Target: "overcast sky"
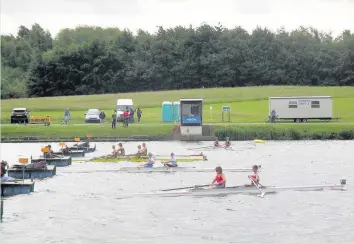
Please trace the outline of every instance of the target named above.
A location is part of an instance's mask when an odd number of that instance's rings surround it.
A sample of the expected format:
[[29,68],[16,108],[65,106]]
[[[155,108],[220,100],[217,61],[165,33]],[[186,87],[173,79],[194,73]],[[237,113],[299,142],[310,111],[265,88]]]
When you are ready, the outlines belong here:
[[106,27],[128,28],[134,31],[140,28],[152,32],[156,31],[156,26],[172,27],[178,25],[187,26],[191,24],[196,27],[203,22],[214,25],[219,22],[224,26],[230,28],[239,25],[249,31],[258,26],[267,27],[274,30],[284,27],[288,30],[294,29],[301,25],[308,27],[312,26],[324,31],[332,31],[335,35],[340,34],[345,28],[354,31],[354,0],[1,0],[1,34],[16,34],[20,25],[30,26],[34,23],[39,23],[43,28],[47,29],[55,36],[61,28],[73,28],[79,25],[92,25]]

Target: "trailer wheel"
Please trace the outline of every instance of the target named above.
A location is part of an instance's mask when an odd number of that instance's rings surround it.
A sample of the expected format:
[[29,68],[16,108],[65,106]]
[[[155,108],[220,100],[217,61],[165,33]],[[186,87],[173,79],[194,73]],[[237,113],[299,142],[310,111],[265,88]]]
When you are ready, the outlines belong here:
[[307,123],[307,119],[303,119],[302,121],[303,123]]
[[297,123],[300,123],[302,121],[299,119],[295,119],[296,124]]

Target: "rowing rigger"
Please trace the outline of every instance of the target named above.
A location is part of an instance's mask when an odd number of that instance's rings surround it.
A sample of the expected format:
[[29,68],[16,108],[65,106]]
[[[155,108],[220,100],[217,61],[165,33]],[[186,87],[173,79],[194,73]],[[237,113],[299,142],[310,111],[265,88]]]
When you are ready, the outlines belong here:
[[[119,169],[112,169],[96,170],[88,171],[66,172],[60,172],[63,173],[89,173],[110,172],[117,172],[136,173],[149,173],[158,172],[162,173],[183,172],[215,172],[215,168],[207,168],[185,167],[158,167],[148,168],[128,167],[123,167]],[[224,168],[223,170],[226,172],[251,172],[253,168]],[[257,167],[261,168],[261,164]]]
[[[142,173],[163,172],[215,172],[215,168],[206,168],[186,167],[159,167],[147,168],[141,167],[143,168],[133,167],[123,167],[119,170],[121,171],[131,173]],[[227,172],[251,172],[253,168],[224,168],[223,170]],[[261,164],[257,167],[261,168]]]
[[[217,195],[240,194],[249,194],[247,195],[259,194],[259,189],[253,186],[238,186],[222,188],[205,188],[205,186],[197,186],[193,187],[184,187],[191,189],[180,190],[185,188],[179,188],[163,190],[157,192],[136,194],[129,197],[139,196],[146,197],[152,197],[156,196],[163,197],[169,197],[192,196],[213,196]],[[263,193],[276,193],[284,191],[312,191],[335,190],[346,190],[346,180],[341,178],[339,186],[335,184],[331,185],[323,185],[301,186],[283,186],[285,187],[268,186],[260,187]],[[124,196],[126,197],[121,198],[128,198],[128,196]]]

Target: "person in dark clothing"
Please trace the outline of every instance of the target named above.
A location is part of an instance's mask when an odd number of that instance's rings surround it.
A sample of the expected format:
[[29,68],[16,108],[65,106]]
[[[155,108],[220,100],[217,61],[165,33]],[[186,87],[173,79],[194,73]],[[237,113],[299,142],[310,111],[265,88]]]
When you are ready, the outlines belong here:
[[116,129],[116,127],[117,113],[115,109],[114,112],[112,115],[112,129]]
[[2,162],[1,160],[1,176],[0,177],[2,177],[6,174],[7,170],[7,162],[3,160]]
[[139,123],[141,118],[142,112],[142,111],[139,107],[137,110],[137,115],[138,121]]
[[103,110],[102,110],[99,115],[100,121],[100,126],[103,127],[104,120],[106,116]]
[[130,112],[129,122],[131,123],[134,123],[134,111],[131,107]]

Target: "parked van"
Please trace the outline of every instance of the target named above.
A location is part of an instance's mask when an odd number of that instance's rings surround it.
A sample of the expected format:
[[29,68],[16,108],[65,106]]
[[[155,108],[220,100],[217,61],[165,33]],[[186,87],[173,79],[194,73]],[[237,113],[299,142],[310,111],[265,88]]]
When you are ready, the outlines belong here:
[[284,120],[292,120],[297,123],[302,122],[306,122],[312,119],[320,120],[324,120],[328,121],[334,119],[339,119],[337,118],[332,118],[332,96],[311,96],[307,97],[269,97],[269,116],[271,116],[271,112],[274,110],[277,116],[277,119]]
[[123,113],[127,108],[130,112],[131,108],[134,112],[134,107],[133,100],[131,99],[119,99],[118,98],[116,107],[117,113],[117,121],[123,121]]

